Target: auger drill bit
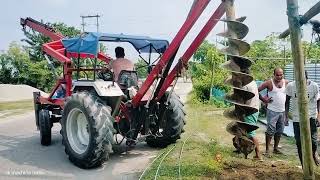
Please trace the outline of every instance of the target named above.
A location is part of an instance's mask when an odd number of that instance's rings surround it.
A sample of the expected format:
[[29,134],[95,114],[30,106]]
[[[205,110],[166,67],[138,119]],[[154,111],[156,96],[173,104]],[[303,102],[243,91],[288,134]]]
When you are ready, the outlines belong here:
[[233,139],[233,143],[238,152],[242,152],[247,159],[247,155],[251,153],[254,149],[254,143],[247,137],[247,133],[257,129],[258,127],[254,125],[244,122],[244,117],[258,111],[250,105],[250,101],[256,94],[247,90],[245,86],[253,81],[253,77],[249,73],[249,69],[252,64],[251,60],[247,58],[242,56],[247,53],[250,49],[250,45],[246,42],[242,40],[248,33],[249,29],[243,22],[246,18],[242,17],[237,19],[235,18],[234,5],[234,0],[226,0],[226,19],[220,21],[226,23],[228,27],[226,31],[216,35],[226,38],[228,40],[226,48],[220,50],[221,53],[227,55],[228,61],[222,64],[222,67],[230,71],[231,76],[225,80],[225,83],[233,88],[233,93],[225,96],[225,100],[235,105],[235,109],[231,111],[223,113],[227,116],[235,120],[227,125],[227,131],[231,134],[236,135]]
[[[242,39],[247,35],[249,30],[248,27],[241,22],[236,20],[235,21],[231,20],[227,20],[223,19],[219,21],[226,22],[230,25],[227,27],[230,27],[235,30],[235,31],[237,38]],[[232,38],[228,32],[229,31],[224,31],[226,32],[219,33],[216,35],[224,37],[228,37]]]

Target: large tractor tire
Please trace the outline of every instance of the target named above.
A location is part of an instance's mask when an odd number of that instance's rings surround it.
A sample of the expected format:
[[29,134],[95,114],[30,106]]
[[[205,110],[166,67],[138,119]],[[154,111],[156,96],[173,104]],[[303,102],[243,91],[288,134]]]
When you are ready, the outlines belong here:
[[86,92],[80,92],[74,94],[67,99],[63,112],[61,122],[62,128],[61,133],[63,138],[62,142],[65,147],[65,151],[72,163],[81,168],[87,169],[99,166],[107,160],[112,151],[113,137],[114,130],[113,125],[114,120],[111,115],[111,107],[104,105],[100,99]]
[[163,104],[167,101],[168,95],[168,93],[166,93],[161,102],[160,108],[160,112],[159,116],[161,117],[163,114],[165,121],[163,127],[162,126],[163,131],[161,132],[162,136],[158,137],[153,137],[151,136],[147,137],[146,141],[149,146],[154,147],[158,147],[163,148],[171,144],[176,142],[176,140],[181,138],[180,137],[181,133],[183,133],[183,128],[186,123],[185,120],[185,116],[186,114],[183,109],[183,104],[180,100],[179,96],[178,96],[174,93],[173,92],[168,102],[168,106],[167,107]]
[[49,146],[51,143],[51,129],[53,124],[52,123],[50,120],[50,115],[48,110],[44,109],[43,109],[39,111],[38,116],[39,124],[40,134],[40,138],[41,144],[45,146]]

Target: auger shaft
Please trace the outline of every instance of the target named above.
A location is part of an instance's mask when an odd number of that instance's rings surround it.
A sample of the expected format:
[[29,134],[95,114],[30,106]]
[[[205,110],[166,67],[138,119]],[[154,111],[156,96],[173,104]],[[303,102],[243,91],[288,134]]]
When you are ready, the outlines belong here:
[[227,131],[235,136],[233,139],[233,143],[237,150],[245,155],[245,157],[252,152],[255,146],[252,140],[247,137],[247,133],[252,131],[258,128],[257,126],[244,122],[243,123],[245,116],[252,114],[258,111],[258,110],[252,100],[252,99],[257,97],[257,87],[255,84],[255,89],[245,87],[248,85],[252,86],[253,81],[253,77],[249,73],[249,69],[252,63],[249,59],[241,56],[249,51],[250,45],[241,39],[248,34],[248,27],[241,22],[245,19],[242,18],[241,21],[237,21],[235,14],[234,0],[225,0],[226,8],[226,20],[221,20],[227,23],[228,30],[225,32],[217,34],[228,39],[228,46],[220,51],[225,54],[230,59],[221,66],[231,71],[231,76],[226,80],[226,84],[229,84],[233,89],[233,94],[226,95],[225,99],[235,105],[235,110],[231,114],[232,118],[236,120],[227,125]]

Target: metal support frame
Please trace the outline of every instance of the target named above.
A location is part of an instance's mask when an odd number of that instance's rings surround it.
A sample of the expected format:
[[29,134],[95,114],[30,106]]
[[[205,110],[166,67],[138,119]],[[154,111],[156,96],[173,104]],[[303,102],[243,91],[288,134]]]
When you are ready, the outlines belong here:
[[193,54],[201,44],[223,15],[225,12],[225,4],[222,2],[216,10],[212,15],[205,25],[191,44],[180,59],[180,60],[172,70],[166,79],[162,87],[161,88],[156,100],[161,98],[164,94],[167,89],[171,84],[174,80],[177,75],[181,70],[183,68],[187,68],[187,64],[189,60]]
[[[53,104],[63,106],[64,99],[52,99],[53,95],[61,83],[64,83],[66,86],[66,96],[71,96],[72,92],[71,93],[72,83],[72,73],[77,70],[73,68],[72,69],[71,58],[96,58],[94,56],[83,53],[72,53],[66,52],[64,47],[61,41],[64,37],[64,36],[57,32],[51,27],[45,24],[28,17],[25,19],[21,18],[20,23],[23,27],[24,31],[27,26],[36,31],[50,38],[52,41],[48,43],[42,44],[42,50],[48,55],[56,59],[63,64],[63,78],[58,80],[49,97],[42,97],[38,98],[38,102],[45,104]],[[111,58],[99,52],[97,58],[103,61],[107,63],[111,60]]]
[[82,19],[82,24],[81,22],[82,28],[82,32],[85,32],[85,25],[86,27],[85,19],[92,18],[96,18],[96,29],[98,33],[99,31],[99,18],[102,17],[98,14],[96,15],[85,15],[87,16],[82,15],[80,16]]
[[[314,6],[307,11],[304,15],[300,17],[299,22],[298,22],[300,26],[304,25],[305,24],[312,18],[318,14],[320,13],[320,2],[317,2]],[[290,30],[288,29],[286,30],[279,35],[279,38],[285,38],[290,34]]]
[[55,32],[51,27],[47,26],[47,25],[37,21],[31,18],[27,18],[25,19],[21,18],[20,20],[20,24],[24,27],[25,30],[25,26],[27,26],[31,28],[48,37],[52,40],[54,41],[59,40],[65,37],[59,33]]
[[[174,80],[176,76],[181,70],[182,68],[187,67],[187,62],[209,33],[216,24],[217,22],[225,12],[224,5],[224,0],[213,14],[213,15],[181,58],[180,62],[176,65],[169,75],[168,74],[170,67],[175,55],[179,48],[181,43],[200,16],[211,0],[195,0],[186,20],[168,48],[163,54],[158,62],[152,70],[144,83],[137,93],[137,95],[133,97],[132,102],[133,107],[137,107],[140,104],[143,97],[154,82],[160,75],[165,75],[157,86],[154,94],[153,95],[153,99],[159,100],[163,95],[166,90]],[[74,70],[71,66],[71,58],[84,58],[88,57],[92,58],[90,55],[82,53],[72,53],[66,52],[61,40],[64,37],[60,34],[56,33],[52,28],[44,24],[30,18],[25,19],[21,19],[21,24],[24,28],[27,26],[51,38],[52,42],[47,43],[43,45],[43,51],[47,54],[64,64],[63,80],[66,85],[66,96],[71,96],[72,77],[72,73]],[[111,58],[99,53],[97,58],[108,63]],[[55,101],[49,98],[47,100],[52,102]]]
[[175,52],[177,52],[178,48],[180,45],[182,41],[193,26],[206,7],[210,1],[211,0],[198,0],[193,6],[192,10],[189,17],[187,19],[184,23],[168,48],[164,53],[163,55],[157,64],[153,69],[142,86],[137,93],[137,95],[133,97],[132,102],[133,106],[136,107],[140,104],[140,101],[143,97],[154,81],[161,73],[163,69],[167,64],[167,62],[171,59]]

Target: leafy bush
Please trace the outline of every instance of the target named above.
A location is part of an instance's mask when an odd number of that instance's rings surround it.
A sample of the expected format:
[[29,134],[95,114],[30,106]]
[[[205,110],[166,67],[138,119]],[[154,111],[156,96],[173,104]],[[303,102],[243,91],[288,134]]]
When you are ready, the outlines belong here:
[[213,104],[215,107],[220,108],[226,108],[232,106],[232,104],[227,102],[223,100],[221,100],[217,98],[212,96],[210,100],[211,104]]
[[[194,102],[195,101],[205,103],[210,103],[210,91],[213,86],[227,91],[229,89],[225,85],[224,81],[228,75],[227,71],[220,67],[224,61],[224,57],[217,50],[214,45],[209,43],[208,41],[204,41],[204,42],[200,47],[198,51],[194,54],[195,61],[190,63],[191,69],[191,76],[193,84],[194,94],[195,95],[191,98],[195,98]],[[221,106],[219,101],[213,101],[219,106]]]
[[137,72],[138,77],[141,78],[146,78],[148,74],[147,69],[148,71],[148,64],[142,59],[138,59],[138,61],[134,64],[135,68],[135,69]]

